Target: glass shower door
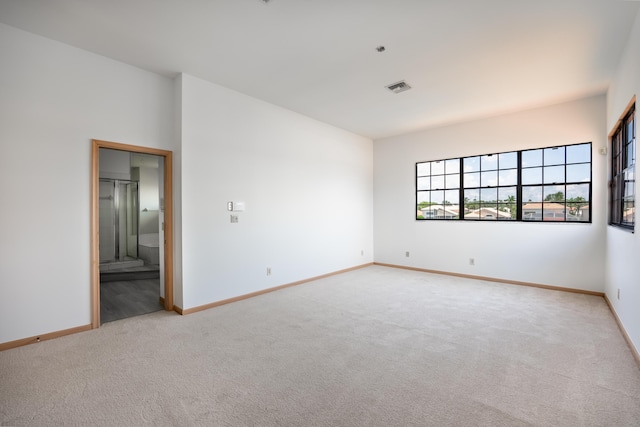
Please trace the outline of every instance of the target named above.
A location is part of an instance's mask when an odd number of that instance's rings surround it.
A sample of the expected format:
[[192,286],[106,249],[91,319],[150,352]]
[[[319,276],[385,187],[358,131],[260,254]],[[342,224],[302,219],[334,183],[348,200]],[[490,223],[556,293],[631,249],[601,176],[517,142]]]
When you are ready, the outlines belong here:
[[138,182],[108,179],[100,179],[99,186],[99,239],[100,263],[107,263],[138,258]]
[[115,181],[111,180],[105,180],[101,179],[99,183],[99,242],[100,264],[105,263],[117,261],[116,255],[115,232]]

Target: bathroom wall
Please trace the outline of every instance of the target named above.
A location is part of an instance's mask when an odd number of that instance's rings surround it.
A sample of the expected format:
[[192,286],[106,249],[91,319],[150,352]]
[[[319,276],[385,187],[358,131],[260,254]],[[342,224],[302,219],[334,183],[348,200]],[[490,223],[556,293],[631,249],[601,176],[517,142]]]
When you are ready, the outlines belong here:
[[123,180],[130,180],[131,178],[130,154],[127,152],[116,150],[100,148],[99,165],[99,178],[105,178]]
[[[139,201],[140,217],[140,225],[139,234],[144,235],[155,234],[155,243],[158,243],[159,217],[160,199],[159,186],[158,167],[155,168],[142,166],[137,168],[137,174],[139,181],[139,185],[140,197]],[[149,235],[142,240],[149,242]]]

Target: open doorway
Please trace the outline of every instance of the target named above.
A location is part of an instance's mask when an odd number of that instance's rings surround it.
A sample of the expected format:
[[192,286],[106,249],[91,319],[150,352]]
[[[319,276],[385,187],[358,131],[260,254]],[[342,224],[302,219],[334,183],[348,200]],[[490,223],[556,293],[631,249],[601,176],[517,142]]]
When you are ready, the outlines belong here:
[[172,205],[172,153],[167,151],[97,140],[92,140],[92,166],[91,247],[92,327],[97,328],[104,322],[155,311],[159,309],[173,310]]

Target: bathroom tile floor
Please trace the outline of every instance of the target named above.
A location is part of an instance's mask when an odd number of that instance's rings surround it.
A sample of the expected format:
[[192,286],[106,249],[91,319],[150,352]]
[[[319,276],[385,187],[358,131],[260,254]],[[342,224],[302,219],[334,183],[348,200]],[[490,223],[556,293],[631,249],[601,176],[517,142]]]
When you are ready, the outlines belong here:
[[119,280],[115,280],[101,281],[100,286],[100,315],[101,323],[104,323],[153,312],[165,309],[160,303],[160,283],[159,278],[137,278],[129,273],[129,279]]

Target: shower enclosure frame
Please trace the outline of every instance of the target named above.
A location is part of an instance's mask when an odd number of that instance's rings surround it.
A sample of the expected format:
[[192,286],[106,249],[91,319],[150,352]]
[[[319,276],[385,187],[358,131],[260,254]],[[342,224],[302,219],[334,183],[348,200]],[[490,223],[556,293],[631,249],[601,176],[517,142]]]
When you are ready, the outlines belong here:
[[[99,184],[105,183],[109,183],[113,185],[113,194],[108,196],[108,200],[113,200],[113,204],[111,207],[113,215],[113,259],[106,260],[101,252],[101,264],[114,262],[123,261],[128,257],[138,259],[139,212],[139,182],[137,181],[107,178],[99,178]],[[124,230],[125,248],[124,254],[121,253],[122,241],[121,219],[122,209],[124,209],[126,217]],[[121,206],[123,199],[121,192],[123,190],[122,185],[127,186],[125,197],[125,206]],[[129,227],[135,228],[135,233],[131,234]],[[135,196],[127,192],[133,191],[135,186]],[[104,196],[100,194],[100,200],[105,200]],[[135,250],[135,254],[130,253],[131,249]],[[131,238],[135,238],[135,242],[130,241]],[[103,190],[100,186],[99,193]]]
[[91,218],[90,222],[91,230],[91,329],[100,328],[100,275],[99,268],[100,262],[99,239],[99,154],[100,148],[105,148],[129,152],[157,155],[163,158],[164,176],[164,220],[163,224],[164,242],[163,240],[164,257],[161,261],[164,268],[164,297],[163,302],[165,310],[169,311],[173,310],[180,312],[180,308],[174,306],[173,281],[174,277],[173,256],[173,210],[172,169],[172,151],[138,146],[94,139],[90,141],[92,145],[91,154],[91,205],[90,210]]

